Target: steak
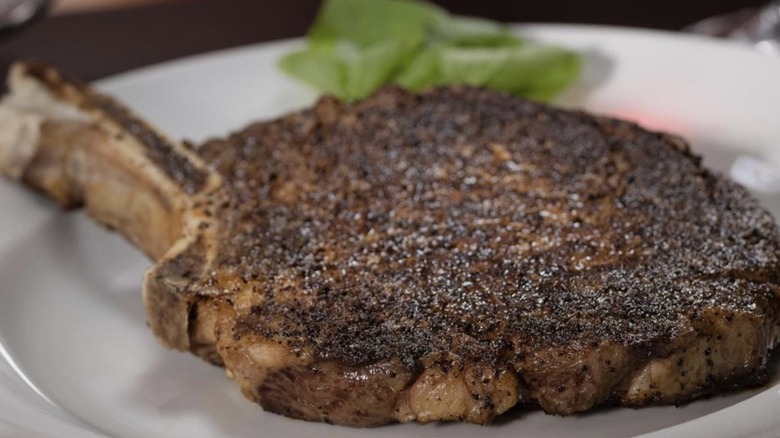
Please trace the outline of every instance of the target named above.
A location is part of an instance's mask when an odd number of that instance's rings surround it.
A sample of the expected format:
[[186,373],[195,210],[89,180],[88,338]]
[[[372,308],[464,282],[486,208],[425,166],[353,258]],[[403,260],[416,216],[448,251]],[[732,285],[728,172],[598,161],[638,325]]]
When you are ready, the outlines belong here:
[[267,410],[296,418],[355,426],[374,426],[392,422],[455,420],[486,424],[515,405],[537,405],[550,414],[568,415],[603,405],[679,404],[700,396],[765,383],[767,356],[778,341],[780,241],[774,220],[742,187],[705,169],[683,140],[667,134],[647,131],[629,122],[551,107],[492,91],[461,86],[436,88],[417,94],[388,86],[362,102],[348,104],[326,96],[311,108],[272,121],[253,124],[234,134],[196,146],[171,140],[117,102],[43,65],[17,64],[10,73],[10,93],[0,106],[0,168],[69,207],[84,205],[91,217],[118,231],[155,261],[143,281],[143,297],[152,331],[167,347],[188,351],[224,368],[246,396]]

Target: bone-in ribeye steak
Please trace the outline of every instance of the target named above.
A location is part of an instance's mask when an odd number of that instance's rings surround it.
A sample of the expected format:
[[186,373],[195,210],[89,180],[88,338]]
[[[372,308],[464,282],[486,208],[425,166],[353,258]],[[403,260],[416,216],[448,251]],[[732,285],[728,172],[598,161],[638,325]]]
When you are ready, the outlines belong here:
[[704,394],[763,383],[767,356],[778,340],[780,249],[776,222],[743,188],[704,169],[682,140],[619,120],[556,108],[481,89],[448,86],[416,94],[389,87],[354,105],[323,97],[314,107],[196,146],[171,141],[113,100],[38,64],[18,64],[11,73],[10,92],[0,107],[0,167],[69,207],[83,203],[94,218],[120,232],[157,262],[144,279],[144,299],[151,328],[166,346],[194,353],[225,368],[247,396],[271,411],[297,418],[358,426],[414,421],[459,420],[483,424],[517,404],[537,404],[550,414],[570,414],[606,404],[637,406],[653,403],[680,403]]

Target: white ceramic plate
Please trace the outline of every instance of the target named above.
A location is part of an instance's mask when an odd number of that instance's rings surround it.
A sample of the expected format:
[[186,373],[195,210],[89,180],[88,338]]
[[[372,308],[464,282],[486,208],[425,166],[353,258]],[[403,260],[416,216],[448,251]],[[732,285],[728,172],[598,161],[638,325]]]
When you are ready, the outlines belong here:
[[[657,436],[690,437],[780,436],[780,378],[763,388],[691,403],[683,407],[652,407],[639,410],[610,409],[564,418],[547,416],[539,412],[520,413],[518,418],[486,428],[464,424],[396,425],[370,430],[359,430],[292,420],[267,413],[244,399],[222,371],[185,354],[165,350],[147,330],[139,292],[141,275],[151,263],[118,237],[91,223],[82,213],[61,213],[52,203],[7,182],[0,182],[0,436],[85,437],[106,435],[120,437],[308,437],[417,436],[454,438],[476,435],[501,437],[566,436],[590,437],[627,436],[655,432]],[[525,37],[562,44],[586,52],[588,61],[582,82],[563,97],[561,103],[636,120],[648,127],[668,130],[688,137],[710,166],[733,174],[758,189],[760,198],[775,214],[780,213],[780,199],[773,194],[780,185],[774,163],[780,163],[780,61],[735,44],[669,33],[598,27],[540,25],[516,28]],[[280,74],[274,67],[277,57],[300,43],[290,41],[241,48],[168,63],[99,82],[98,87],[119,97],[171,135],[197,140],[235,130],[249,121],[275,116],[311,103],[313,94]]]

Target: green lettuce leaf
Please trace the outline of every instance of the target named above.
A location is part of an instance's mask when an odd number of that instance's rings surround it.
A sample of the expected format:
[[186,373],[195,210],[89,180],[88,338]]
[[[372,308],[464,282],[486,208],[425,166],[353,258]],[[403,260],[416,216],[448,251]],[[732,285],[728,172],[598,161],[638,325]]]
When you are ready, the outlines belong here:
[[366,97],[383,84],[391,81],[397,69],[413,56],[419,43],[408,39],[389,39],[360,47],[351,41],[343,40],[313,44],[302,51],[290,53],[279,61],[280,68],[285,72],[311,85],[317,90],[334,95],[346,100],[354,100]]
[[422,1],[404,0],[326,0],[309,32],[309,45],[303,50],[285,55],[278,64],[283,71],[325,93],[333,94],[345,100],[354,100],[366,97],[383,84],[392,82],[413,90],[437,85],[464,84],[493,88],[536,99],[549,99],[575,81],[579,75],[581,61],[579,55],[561,48],[524,42],[499,23],[479,18],[454,16],[437,6]]
[[518,95],[546,100],[573,82],[578,76],[581,69],[579,56],[566,50],[555,47],[526,44],[518,47],[478,48],[449,47],[442,50],[439,57],[439,74],[438,83],[461,83],[506,91]]
[[523,43],[518,38],[511,34],[505,26],[490,20],[474,17],[463,17],[447,15],[443,15],[433,22],[430,31],[430,39],[435,42],[456,46],[486,46],[490,47],[511,46],[517,46]]
[[362,45],[370,45],[390,39],[403,39],[422,40],[431,25],[447,12],[442,9],[429,3],[409,0],[326,0],[309,31],[308,36],[314,42],[343,39]]
[[434,45],[424,49],[416,54],[404,67],[395,78],[393,82],[405,88],[417,90],[430,86],[439,84],[440,72],[440,56],[443,46],[439,45]]

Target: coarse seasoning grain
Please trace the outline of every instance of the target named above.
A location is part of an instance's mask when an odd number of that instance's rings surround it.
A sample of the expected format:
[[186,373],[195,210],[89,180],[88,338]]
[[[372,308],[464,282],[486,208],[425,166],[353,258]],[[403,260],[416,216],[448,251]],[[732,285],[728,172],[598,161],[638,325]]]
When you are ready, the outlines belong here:
[[773,294],[778,278],[778,239],[773,219],[737,185],[704,169],[681,139],[641,129],[630,123],[551,107],[489,91],[458,87],[437,89],[418,95],[388,87],[367,101],[348,106],[328,97],[314,108],[271,123],[255,124],[228,139],[206,142],[198,152],[227,179],[230,196],[223,213],[230,226],[218,264],[254,286],[259,299],[237,325],[236,334],[258,332],[294,348],[312,348],[318,357],[356,365],[398,356],[411,371],[427,353],[446,351],[476,362],[516,361],[541,348],[596,345],[608,340],[648,354],[687,330],[705,308],[737,312],[758,307],[774,313]]

